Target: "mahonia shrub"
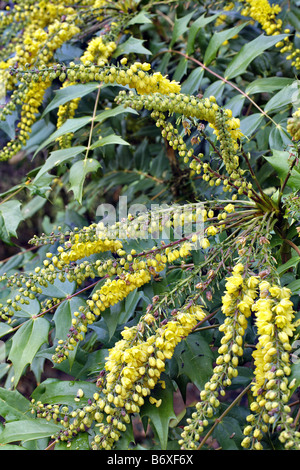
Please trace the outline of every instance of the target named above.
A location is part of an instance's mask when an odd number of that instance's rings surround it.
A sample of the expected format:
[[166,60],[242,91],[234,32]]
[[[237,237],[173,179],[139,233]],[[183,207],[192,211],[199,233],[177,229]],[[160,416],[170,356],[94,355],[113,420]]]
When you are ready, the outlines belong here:
[[300,450],[299,349],[300,174],[299,157],[300,110],[297,75],[300,68],[299,13],[296,1],[272,3],[266,0],[244,0],[237,2],[122,0],[81,0],[49,1],[22,0],[0,3],[0,101],[0,165],[12,172],[26,167],[18,183],[0,193],[0,236],[5,254],[0,265],[0,331],[1,335],[0,444],[3,449],[106,450],[150,449],[193,451],[203,449],[244,450]]

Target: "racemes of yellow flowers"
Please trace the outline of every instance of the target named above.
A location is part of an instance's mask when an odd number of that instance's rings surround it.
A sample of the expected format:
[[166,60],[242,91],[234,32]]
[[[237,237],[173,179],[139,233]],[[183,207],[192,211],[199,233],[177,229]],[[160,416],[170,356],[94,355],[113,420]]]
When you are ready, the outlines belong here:
[[[249,388],[250,413],[246,420],[241,447],[248,449],[263,450],[263,439],[267,432],[275,430],[279,440],[286,449],[300,449],[300,434],[294,426],[289,404],[294,384],[291,375],[290,353],[297,324],[291,290],[281,285],[270,245],[272,230],[285,241],[279,229],[285,216],[282,201],[263,193],[242,146],[244,137],[239,120],[231,110],[218,104],[215,95],[202,96],[185,93],[178,81],[154,69],[150,62],[117,54],[119,41],[133,15],[131,7],[140,2],[89,0],[67,2],[19,2],[0,17],[0,28],[19,34],[9,47],[9,58],[1,51],[0,73],[11,99],[0,111],[2,120],[20,107],[16,138],[5,145],[0,153],[0,161],[8,160],[26,145],[48,88],[57,82],[65,92],[69,86],[93,82],[123,87],[112,102],[137,111],[148,112],[159,132],[154,143],[163,143],[191,180],[202,179],[208,190],[216,186],[217,196],[205,201],[191,216],[167,216],[167,224],[173,231],[187,223],[196,224],[203,221],[203,229],[178,239],[155,242],[152,247],[139,251],[128,247],[134,236],[139,217],[130,217],[124,238],[111,236],[113,231],[95,223],[63,233],[35,237],[31,242],[38,247],[51,245],[41,264],[29,272],[3,273],[0,280],[7,283],[12,293],[0,303],[0,319],[13,327],[16,314],[32,301],[39,301],[41,306],[39,317],[45,317],[63,302],[55,297],[43,298],[44,291],[57,280],[76,284],[76,293],[66,296],[67,301],[83,292],[87,294],[73,313],[65,337],[54,339],[51,360],[60,367],[74,354],[96,322],[112,312],[111,308],[145,287],[176,271],[183,271],[186,276],[159,295],[120,332],[108,349],[103,368],[95,379],[96,392],[86,403],[72,408],[32,401],[32,414],[61,424],[61,431],[53,436],[54,442],[67,441],[69,446],[74,436],[92,429],[91,448],[97,450],[112,450],[126,431],[134,414],[139,413],[146,401],[158,409],[163,403],[152,392],[165,387],[163,376],[181,344],[203,323],[216,315],[206,309],[218,289],[222,293],[217,326],[208,324],[208,328],[217,331],[214,341],[216,355],[210,377],[199,392],[199,401],[185,418],[176,438],[181,449],[194,450],[202,447],[219,416],[222,400],[239,375],[239,368],[245,352],[247,331],[254,329],[257,340],[252,351],[253,376]],[[296,69],[300,68],[299,51],[291,42],[280,18],[281,7],[263,0],[244,0],[241,15],[255,21],[267,35],[287,34],[276,45]],[[56,63],[55,56],[63,45],[85,37],[87,45],[79,57],[65,64]],[[58,106],[57,129],[76,115],[80,102],[80,97]],[[296,142],[299,136],[299,109],[288,121],[287,129]],[[152,223],[144,216],[141,223],[147,235],[164,227],[162,220]],[[60,136],[57,141],[62,150],[72,146],[73,133]],[[93,36],[93,28],[103,21],[101,34]],[[223,10],[230,13],[236,7],[231,1]],[[208,155],[202,153],[204,141],[210,145]],[[231,197],[224,201],[220,196],[220,188]],[[200,258],[192,255],[196,243]],[[240,164],[243,156],[248,166]],[[226,14],[219,18],[225,22]],[[79,392],[76,401],[83,397]]]

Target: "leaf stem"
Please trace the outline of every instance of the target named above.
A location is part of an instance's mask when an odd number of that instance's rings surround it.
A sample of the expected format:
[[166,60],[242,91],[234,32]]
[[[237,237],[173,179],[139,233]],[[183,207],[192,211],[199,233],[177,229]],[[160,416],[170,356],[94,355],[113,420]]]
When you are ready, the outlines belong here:
[[212,70],[204,64],[198,60],[180,51],[172,50],[168,50],[162,52],[166,53],[173,53],[178,54],[184,57],[188,60],[192,61],[201,67],[208,72],[216,77],[236,90],[252,103],[259,111],[277,127],[277,125],[275,121],[258,105],[255,102],[250,96],[233,83],[228,80]]
[[216,419],[213,425],[206,435],[204,437],[197,449],[198,450],[200,450],[210,436],[213,432],[216,427],[229,412],[241,399],[248,391],[251,386],[251,382],[235,399],[222,414],[219,418]]
[[292,171],[294,167],[298,161],[299,160],[299,156],[297,153],[297,155],[292,162],[292,163],[287,174],[285,179],[282,185],[280,191],[279,200],[280,202],[285,188],[287,184],[290,177],[291,177]]
[[283,239],[283,241],[291,246],[296,251],[299,256],[300,256],[300,248],[296,245],[290,240],[286,239]]
[[102,83],[101,82],[98,88],[97,95],[95,101],[93,113],[89,135],[88,143],[87,147],[84,161],[88,160],[87,159],[91,144],[92,135],[94,127],[94,122],[96,117],[96,113],[99,101]]

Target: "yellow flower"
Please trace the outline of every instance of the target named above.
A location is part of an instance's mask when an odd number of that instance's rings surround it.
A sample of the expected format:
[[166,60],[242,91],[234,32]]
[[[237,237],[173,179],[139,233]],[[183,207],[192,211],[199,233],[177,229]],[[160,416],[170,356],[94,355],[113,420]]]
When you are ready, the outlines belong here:
[[234,211],[235,210],[235,206],[233,204],[229,204],[223,209],[227,212],[230,213]]
[[103,60],[106,62],[116,49],[117,45],[114,41],[106,42],[104,41],[102,35],[91,40],[88,45],[85,51],[80,60],[84,64],[88,64],[89,62],[98,64]]

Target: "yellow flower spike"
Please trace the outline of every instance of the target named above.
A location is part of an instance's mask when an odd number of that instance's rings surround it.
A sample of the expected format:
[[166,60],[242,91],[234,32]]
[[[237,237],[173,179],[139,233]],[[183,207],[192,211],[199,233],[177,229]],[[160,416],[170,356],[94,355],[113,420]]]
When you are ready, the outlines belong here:
[[[289,339],[295,327],[293,323],[294,316],[293,305],[289,298],[291,294],[287,290],[283,293],[283,288],[278,285],[272,285],[266,281],[261,281],[259,285],[260,295],[259,299],[253,304],[252,309],[255,313],[258,332],[258,342],[256,350],[253,353],[255,368],[254,372],[255,380],[252,385],[252,391],[253,395],[257,399],[250,406],[252,412],[259,413],[257,420],[264,413],[276,408],[281,407],[280,403],[285,403],[289,400],[288,378],[290,374],[289,359],[289,354],[285,351],[290,349]],[[257,431],[254,435],[254,447],[261,443],[258,442],[262,437],[261,433]],[[280,435],[281,442],[286,442],[283,431]],[[284,417],[284,421],[281,425],[286,427],[286,421]],[[272,417],[267,421],[272,424]],[[252,422],[256,419],[254,415]],[[265,432],[264,427],[261,431]],[[277,380],[273,379],[277,376]],[[282,409],[282,412],[287,412]]]
[[[193,449],[199,439],[198,437],[203,431],[203,427],[197,423],[203,423],[204,419],[211,416],[220,403],[217,397],[219,393],[224,396],[224,387],[230,385],[233,377],[237,376],[237,369],[239,358],[243,353],[243,336],[247,327],[247,319],[250,315],[252,306],[257,293],[256,291],[259,280],[252,276],[244,278],[241,273],[244,273],[244,267],[242,263],[238,263],[233,270],[232,276],[228,277],[225,286],[226,291],[222,299],[222,310],[226,317],[226,321],[218,328],[224,335],[221,341],[221,345],[218,351],[219,355],[216,360],[216,364],[210,381],[206,383],[200,394],[201,401],[196,406],[196,410],[181,436],[180,444],[182,449]],[[221,388],[220,392],[216,390]]]

